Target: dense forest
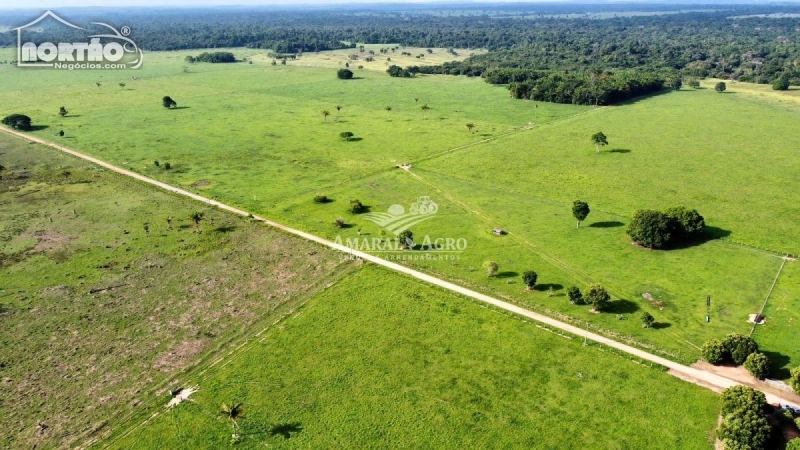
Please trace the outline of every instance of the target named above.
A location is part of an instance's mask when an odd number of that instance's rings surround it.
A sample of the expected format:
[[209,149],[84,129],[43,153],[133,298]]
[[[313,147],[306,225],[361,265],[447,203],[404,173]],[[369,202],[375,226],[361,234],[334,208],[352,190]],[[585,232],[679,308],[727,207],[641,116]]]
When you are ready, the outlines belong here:
[[[672,77],[715,77],[770,84],[782,78],[800,85],[800,6],[778,5],[707,5],[607,4],[595,5],[563,4],[439,4],[435,5],[367,5],[335,8],[243,8],[92,10],[91,15],[81,8],[58,13],[66,19],[83,25],[95,20],[132,28],[131,36],[144,50],[172,50],[197,48],[244,47],[270,49],[282,55],[353,47],[353,43],[397,44],[402,46],[488,49],[490,53],[434,68],[405,68],[410,72],[481,76],[497,68],[525,69],[527,74],[548,74],[515,81],[510,94],[522,98],[538,98],[543,85],[591,88],[601,85],[618,85],[634,79],[649,87],[655,77],[663,82]],[[34,34],[34,40],[69,41],[81,36],[60,25]],[[17,26],[35,18],[37,13],[15,10],[3,14],[0,25]],[[16,32],[0,32],[0,46],[16,46]],[[578,95],[583,103],[587,94]]]

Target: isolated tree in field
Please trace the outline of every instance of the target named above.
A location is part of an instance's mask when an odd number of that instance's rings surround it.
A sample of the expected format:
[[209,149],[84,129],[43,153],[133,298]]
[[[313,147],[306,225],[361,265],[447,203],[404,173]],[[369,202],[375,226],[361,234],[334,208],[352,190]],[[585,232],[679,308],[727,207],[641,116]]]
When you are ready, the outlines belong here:
[[172,108],[177,106],[177,102],[176,102],[169,96],[164,96],[162,99],[162,103],[163,107],[168,108]]
[[172,229],[172,225],[173,217],[169,216],[166,219],[167,224],[169,229],[171,230]]
[[59,115],[63,117],[65,117],[68,113],[68,112],[63,105],[60,108]]
[[354,199],[350,200],[348,211],[353,214],[359,214],[363,212],[364,212],[365,208],[363,204],[357,199]]
[[580,290],[577,286],[572,286],[567,290],[567,294],[571,304],[578,305],[584,304],[584,300],[583,295]]
[[690,81],[689,79],[688,85],[694,89],[699,89],[700,87],[700,83],[699,81],[695,79],[691,79]]
[[164,169],[167,171],[171,170],[171,163],[167,162],[164,165]]
[[670,80],[670,88],[674,90],[679,90],[682,86],[682,81],[680,77],[676,77]]
[[710,364],[717,365],[726,361],[730,357],[725,347],[722,342],[716,339],[712,339],[703,344],[701,350],[702,358]]
[[120,88],[124,89],[126,87],[126,83],[122,82],[119,83]]
[[718,82],[715,86],[715,91],[720,93],[725,91],[726,89],[726,83],[722,82]]
[[14,129],[24,131],[28,131],[32,129],[31,119],[28,116],[20,114],[12,114],[2,119],[1,123],[10,127]]
[[66,180],[70,179],[71,173],[69,170],[65,170],[63,171],[62,171],[61,175],[65,177]]
[[354,138],[354,134],[352,132],[348,131],[346,131],[339,133],[340,140],[341,139],[346,141],[350,141]]
[[343,107],[340,105],[336,105],[337,115],[337,117]]
[[535,286],[538,278],[538,274],[534,271],[527,271],[523,273],[522,278],[527,290],[532,290]]
[[327,117],[331,114],[330,113],[328,110],[324,110],[320,113],[323,115],[324,121],[325,122],[327,121]]
[[419,99],[418,97],[414,97],[413,99],[415,103],[418,103]]
[[584,297],[587,304],[593,305],[593,309],[598,312],[603,311],[607,308],[610,302],[610,296],[604,287],[596,284],[592,284],[588,288]]
[[662,248],[667,245],[671,237],[672,227],[672,222],[668,216],[662,212],[651,210],[638,210],[634,215],[626,230],[627,233],[635,243],[651,249],[658,248]]
[[475,127],[476,126],[472,123],[468,123],[467,122],[466,127],[468,130],[468,132],[472,133],[472,132]]
[[424,104],[421,108],[423,112],[423,116],[424,118],[426,114],[431,108],[426,104]]
[[101,87],[101,83],[100,82],[96,82],[96,86],[99,88]]
[[200,226],[200,224],[204,217],[204,213],[200,212],[193,212],[190,217],[193,222],[195,223],[196,231],[197,232],[199,232]]
[[602,132],[597,132],[591,136],[591,140],[593,144],[594,144],[596,148],[596,152],[599,153],[601,145],[602,146],[608,145],[608,141],[606,135]]
[[784,72],[773,84],[772,88],[775,90],[784,91],[788,90],[790,86],[790,82],[788,73]]
[[751,354],[745,359],[744,366],[755,378],[763,380],[769,375],[770,369],[770,363],[768,357],[759,351]]
[[319,194],[314,197],[314,202],[317,203],[327,203],[331,200],[325,195],[323,194]]
[[338,228],[344,228],[346,224],[343,218],[337,218],[336,220],[335,218],[334,225]]
[[411,249],[414,245],[413,236],[413,232],[410,230],[405,230],[398,234],[398,239],[401,244],[405,249]]
[[483,264],[487,272],[487,276],[490,277],[494,276],[497,272],[499,268],[498,264],[495,262],[491,261],[487,261]]
[[648,312],[644,312],[641,317],[642,324],[643,328],[651,328],[653,325],[655,321],[654,317],[649,313]]
[[800,394],[800,366],[792,369],[790,373],[790,377],[788,383],[796,393]]
[[731,359],[736,365],[742,365],[750,354],[758,352],[759,348],[755,341],[752,337],[740,334],[730,334],[723,340],[723,344]]
[[590,208],[588,203],[578,200],[574,200],[572,208],[572,213],[574,217],[577,221],[576,228],[579,228],[581,222],[586,219],[590,212]]
[[62,137],[64,137],[65,133],[63,130],[60,130],[59,132],[59,136]]
[[230,404],[222,403],[220,410],[220,414],[224,415],[231,423],[233,432],[232,437],[234,441],[238,439],[238,419],[243,416],[243,412],[242,403]]
[[392,107],[390,106],[386,106],[384,109],[388,112],[391,112],[392,111]]

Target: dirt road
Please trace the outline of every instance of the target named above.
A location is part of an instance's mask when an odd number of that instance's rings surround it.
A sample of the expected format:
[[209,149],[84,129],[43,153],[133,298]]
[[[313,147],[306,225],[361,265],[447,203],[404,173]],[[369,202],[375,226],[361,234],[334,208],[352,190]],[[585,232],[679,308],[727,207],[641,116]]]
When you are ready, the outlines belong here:
[[[718,391],[741,383],[714,373],[683,365],[571,325],[480,293],[418,271],[369,254],[354,250],[319,237],[278,223],[265,218],[253,215],[255,219],[273,227],[303,238],[351,255],[428,283],[536,321],[572,334],[613,348],[646,361],[652,362],[668,368],[670,374],[703,387]],[[224,210],[244,216],[251,213],[224,204],[124,169],[60,145],[1,126],[0,131],[47,146],[88,161],[115,172]],[[775,404],[790,404],[800,408],[800,402],[787,395],[780,395],[773,392],[765,392],[768,402]]]

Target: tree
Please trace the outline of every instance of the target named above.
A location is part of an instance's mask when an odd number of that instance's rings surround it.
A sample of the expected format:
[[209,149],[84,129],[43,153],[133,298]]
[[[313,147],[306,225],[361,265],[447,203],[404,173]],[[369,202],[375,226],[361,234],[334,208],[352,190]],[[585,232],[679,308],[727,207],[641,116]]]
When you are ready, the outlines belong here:
[[499,268],[498,264],[496,262],[490,261],[486,261],[484,264],[485,269],[486,268],[488,277],[493,277],[497,272]]
[[392,77],[397,77],[408,78],[413,76],[413,73],[408,70],[396,65],[390,65],[386,72]]
[[690,210],[683,206],[666,209],[665,213],[673,223],[673,228],[674,234],[672,237],[686,240],[699,239],[704,235],[705,229],[704,217],[700,215],[696,209]]
[[572,208],[572,213],[577,222],[576,228],[579,228],[581,222],[586,219],[590,212],[590,208],[588,203],[578,200],[574,200]]
[[725,418],[720,428],[719,435],[726,450],[765,450],[771,434],[772,428],[764,415],[751,410],[747,410],[739,413],[730,415]]
[[644,312],[641,317],[642,324],[643,328],[651,328],[653,325],[655,321],[654,317],[649,313],[648,312]]
[[349,141],[353,139],[354,135],[352,132],[348,131],[346,131],[339,133],[340,140],[341,139],[347,141]]
[[353,214],[359,214],[363,212],[364,212],[365,208],[363,204],[357,199],[354,199],[350,200],[348,211]]
[[724,92],[726,89],[726,83],[722,82],[718,82],[715,86],[715,91],[719,93]]
[[694,89],[698,89],[700,88],[700,84],[699,80],[695,79],[691,79],[690,81],[689,79],[688,85]]
[[167,162],[164,165],[164,169],[167,171],[171,170],[171,163]]
[[722,402],[721,412],[723,416],[728,415],[740,410],[750,410],[759,412],[763,412],[767,405],[765,394],[750,387],[742,385],[736,385],[724,390],[721,396]]
[[344,80],[348,80],[352,79],[354,75],[352,71],[348,69],[344,68],[345,69],[339,69],[337,72],[337,77],[340,79]]
[[773,83],[772,88],[774,90],[785,91],[789,89],[790,85],[789,74],[785,72]]
[[755,378],[763,380],[769,375],[770,369],[770,363],[768,357],[759,351],[751,354],[745,359],[744,366]]
[[334,225],[338,228],[344,228],[346,224],[343,218],[337,218],[336,220],[335,218]]
[[119,83],[120,88],[124,89],[126,87],[126,83],[122,82]]
[[204,213],[200,212],[195,212],[190,215],[191,220],[195,223],[196,228],[196,232],[199,232],[200,227],[199,229],[200,223],[204,217]]
[[59,115],[63,117],[65,117],[68,113],[68,112],[63,105],[60,108]]
[[172,108],[177,106],[177,102],[176,102],[169,96],[164,96],[162,99],[162,105],[166,108]]
[[340,105],[336,105],[335,107],[337,111],[337,117],[343,107]]
[[577,286],[572,286],[568,289],[567,294],[571,304],[580,305],[584,304],[584,299],[582,294],[580,290]]
[[425,115],[431,108],[426,104],[424,104],[421,108],[423,112],[423,117],[425,117]]
[[[800,438],[796,438],[791,440],[786,444],[785,450],[800,450]],[[796,420],[800,423],[800,417]],[[798,425],[798,428],[800,428],[800,425]]]
[[415,102],[415,104],[418,103],[419,99],[418,97],[414,97],[413,99]]
[[788,383],[796,393],[800,394],[800,366],[799,366],[791,370],[790,375],[789,381]]
[[384,109],[388,112],[391,112],[392,111],[392,107],[390,106],[386,106]]
[[398,234],[398,238],[403,248],[408,249],[413,248],[414,244],[413,239],[413,232],[410,230],[405,230]]
[[635,243],[651,249],[665,247],[671,239],[672,223],[668,216],[662,212],[651,210],[638,210],[634,215],[626,230],[627,233]]
[[60,130],[59,132],[59,136],[62,137],[64,137],[65,133],[63,130]]
[[594,144],[596,148],[596,152],[599,153],[601,145],[602,146],[608,145],[608,141],[606,135],[602,132],[597,132],[591,136],[591,140],[593,144]]
[[750,354],[758,352],[759,348],[755,341],[752,337],[739,334],[729,334],[723,341],[723,345],[730,356],[732,361],[737,365],[742,365]]
[[2,119],[1,123],[10,127],[14,129],[24,131],[28,131],[32,129],[31,120],[28,116],[20,114],[12,114]]
[[225,415],[231,423],[233,432],[232,437],[234,441],[238,439],[238,435],[237,431],[238,427],[238,419],[243,416],[243,412],[242,403],[238,403],[229,405],[225,403],[223,403],[220,410],[220,414]]
[[538,274],[534,271],[527,271],[523,273],[522,278],[527,290],[530,290],[534,288],[536,284],[538,278]]
[[588,304],[592,305],[594,310],[599,312],[604,310],[608,307],[610,300],[610,296],[604,287],[597,284],[591,284],[587,290],[585,296],[585,300]]
[[670,80],[670,88],[674,90],[679,90],[682,86],[682,80],[680,77],[676,77]]
[[319,194],[314,197],[314,202],[317,203],[327,203],[330,201],[328,197],[327,196],[322,194]]
[[468,123],[467,122],[466,127],[468,130],[468,132],[472,133],[472,131],[475,127],[476,126],[472,123]]
[[327,118],[330,114],[330,112],[328,110],[324,110],[320,113],[322,114],[324,118],[324,122],[328,121],[327,120]]
[[706,342],[705,342],[701,349],[702,358],[709,363],[716,365],[720,364],[727,360],[730,356],[722,342],[716,339],[712,339]]

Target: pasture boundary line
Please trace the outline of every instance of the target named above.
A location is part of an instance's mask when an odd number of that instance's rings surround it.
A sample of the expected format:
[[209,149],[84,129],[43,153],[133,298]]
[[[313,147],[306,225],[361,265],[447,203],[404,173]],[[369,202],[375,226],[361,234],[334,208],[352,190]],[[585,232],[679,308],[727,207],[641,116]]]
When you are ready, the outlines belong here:
[[[252,218],[269,226],[300,237],[363,260],[368,261],[405,275],[452,292],[536,321],[575,335],[621,351],[642,359],[665,367],[683,375],[693,377],[704,383],[696,383],[701,386],[706,387],[705,383],[724,389],[742,384],[731,379],[706,371],[684,365],[588,331],[544,315],[432,276],[425,273],[322,238],[287,226],[211,199],[207,198],[113,165],[98,159],[57,144],[4,127],[0,127],[0,131],[33,142],[44,145],[98,165],[114,172],[122,174],[162,189],[188,197],[211,206],[243,216]],[[793,400],[768,392],[764,392],[768,402],[775,404],[788,404],[800,408],[800,401]]]
[[[781,264],[777,273],[770,288],[760,309],[756,318],[762,315],[768,301],[771,296],[781,274],[787,262],[787,258],[783,258]],[[755,331],[756,327],[756,322],[754,319],[749,336],[752,336]]]

